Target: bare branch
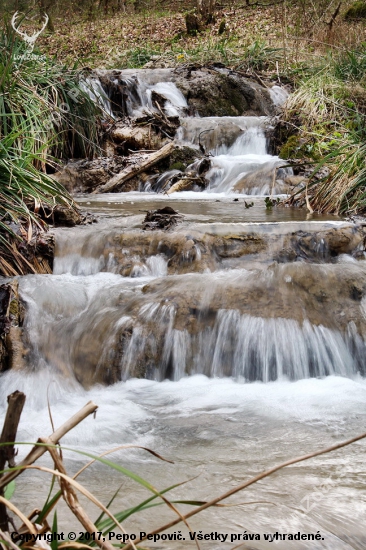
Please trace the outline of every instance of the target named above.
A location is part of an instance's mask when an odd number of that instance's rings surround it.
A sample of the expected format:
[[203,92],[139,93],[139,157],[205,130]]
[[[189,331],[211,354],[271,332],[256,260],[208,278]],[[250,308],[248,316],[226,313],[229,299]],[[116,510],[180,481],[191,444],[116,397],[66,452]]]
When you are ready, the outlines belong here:
[[[98,407],[91,400],[79,411],[61,426],[52,434],[48,438],[51,444],[56,445],[62,437],[87,417],[91,414],[95,413]],[[24,471],[24,467],[28,466],[37,460],[47,451],[47,447],[40,445],[36,445],[24,459],[19,464],[17,468],[5,474],[0,480],[0,489],[4,488],[8,483],[14,479]]]

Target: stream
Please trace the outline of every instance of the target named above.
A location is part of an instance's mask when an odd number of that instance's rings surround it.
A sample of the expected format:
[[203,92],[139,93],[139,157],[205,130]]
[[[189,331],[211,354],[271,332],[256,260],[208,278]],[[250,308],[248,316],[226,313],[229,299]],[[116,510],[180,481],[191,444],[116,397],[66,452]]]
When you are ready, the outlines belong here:
[[[166,113],[182,117],[176,141],[197,146],[202,143],[211,156],[207,189],[160,194],[166,173],[142,182],[140,192],[76,195],[78,205],[99,217],[98,224],[54,229],[56,248],[53,275],[30,275],[19,278],[21,296],[26,305],[24,337],[29,350],[24,368],[1,374],[2,413],[7,395],[15,389],[26,392],[27,400],[18,431],[18,441],[33,441],[52,432],[47,407],[48,397],[55,426],[59,426],[91,399],[99,406],[96,418],[88,418],[62,439],[63,446],[97,454],[121,445],[137,445],[151,448],[175,464],[165,463],[137,448],[118,450],[110,457],[161,489],[183,481],[188,482],[169,493],[171,499],[209,500],[281,462],[340,442],[366,431],[366,266],[363,225],[328,215],[308,214],[305,210],[265,205],[264,196],[282,197],[287,191],[286,178],[290,171],[281,159],[270,154],[266,129],[272,125],[269,116],[205,117],[186,116],[187,102],[171,80],[159,82],[160,73],[136,84],[127,73],[127,104],[130,115],[152,106],[151,95],[155,91],[166,98]],[[366,548],[365,441],[283,469],[223,502],[231,506],[211,508],[190,519],[191,531],[228,534],[227,541],[201,541],[201,547],[213,550],[226,548],[261,549],[361,550]],[[102,464],[93,464],[79,478],[104,504],[121,488],[110,509],[116,513],[149,497],[147,489]],[[44,474],[30,470],[17,485],[13,502],[29,512],[45,500],[49,487]],[[174,513],[161,505],[129,518],[123,525],[128,533],[146,532],[173,519]],[[168,231],[141,231],[146,211],[171,206],[183,216],[176,226]],[[149,547],[177,550],[196,547],[181,524],[168,532],[181,532],[185,541],[149,543]],[[320,533],[320,540],[266,541],[263,534]],[[59,531],[82,531],[64,503],[58,513]],[[66,449],[64,456],[68,471],[75,474],[86,458]],[[273,102],[280,103],[286,94],[276,87],[270,92]],[[93,519],[99,515],[96,507],[80,498]],[[242,542],[243,532],[260,535],[260,539]],[[27,446],[19,446],[19,457],[26,455]],[[186,504],[179,508],[187,513],[192,507]],[[51,465],[45,456],[38,463]]]

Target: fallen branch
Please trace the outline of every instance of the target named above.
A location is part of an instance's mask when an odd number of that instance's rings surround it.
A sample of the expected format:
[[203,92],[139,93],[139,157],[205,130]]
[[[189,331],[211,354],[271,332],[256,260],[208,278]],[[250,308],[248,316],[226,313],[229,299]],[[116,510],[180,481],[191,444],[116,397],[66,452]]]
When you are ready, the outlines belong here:
[[165,193],[168,195],[175,192],[179,192],[191,188],[193,184],[196,184],[202,188],[204,188],[208,185],[204,178],[197,176],[184,177],[184,176],[171,186]]
[[[26,398],[25,394],[19,391],[16,391],[7,397],[8,406],[0,439],[0,443],[11,443],[15,442],[19,422]],[[0,471],[3,471],[7,462],[11,468],[15,466],[14,459],[15,453],[14,444],[13,444],[0,447]],[[1,499],[0,504],[0,529],[3,531],[8,531],[8,516],[5,503]],[[3,496],[3,487],[0,487],[0,500]]]
[[[360,440],[366,438],[366,432],[360,435],[348,440],[315,452],[295,458],[289,460],[261,473],[236,487],[228,491],[222,495],[208,502],[186,514],[183,519],[187,519],[214,505],[253,484],[287,466],[307,460],[314,457],[334,451]],[[159,528],[151,532],[144,537],[134,541],[134,544],[137,545],[144,540],[146,540],[148,535],[154,535],[166,530],[176,525],[182,521],[180,517]],[[131,545],[129,542],[124,548],[124,550],[131,550]]]
[[[91,401],[84,406],[84,407],[68,420],[53,433],[48,438],[49,442],[56,445],[62,437],[88,416],[96,412],[98,406]],[[0,480],[0,490],[4,488],[7,484],[23,472],[25,467],[31,465],[43,455],[47,451],[47,447],[42,445],[35,445],[28,454],[18,465],[15,469],[5,474]]]
[[110,192],[122,185],[137,175],[149,169],[161,160],[162,160],[171,154],[176,147],[175,143],[171,142],[152,154],[143,162],[138,166],[131,166],[127,168],[120,173],[111,178],[107,183],[93,191],[93,194]]

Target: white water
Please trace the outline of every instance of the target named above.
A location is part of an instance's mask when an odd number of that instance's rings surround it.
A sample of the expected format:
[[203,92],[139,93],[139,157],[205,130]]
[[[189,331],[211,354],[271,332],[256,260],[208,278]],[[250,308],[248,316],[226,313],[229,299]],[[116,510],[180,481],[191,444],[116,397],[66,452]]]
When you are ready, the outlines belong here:
[[208,117],[203,119],[188,119],[182,120],[182,125],[177,134],[177,141],[187,144],[203,145],[206,152],[210,154],[211,168],[205,176],[209,183],[207,189],[208,193],[223,193],[227,195],[233,192],[239,192],[249,196],[260,195],[278,194],[284,192],[283,178],[292,173],[290,169],[282,169],[282,173],[274,174],[274,170],[285,164],[279,157],[268,154],[267,138],[265,132],[270,126],[270,120],[266,117],[221,117]]
[[169,116],[184,116],[188,107],[187,101],[180,90],[176,86],[173,82],[159,82],[152,84],[145,80],[137,79],[137,81],[126,79],[127,88],[126,89],[126,105],[128,114],[135,117],[140,116],[150,111],[159,111],[152,98],[152,91],[165,98],[164,111]]
[[[171,71],[160,74],[166,77],[168,81],[156,81],[157,75],[150,72],[138,77],[126,73],[123,79],[127,115],[136,117],[158,109],[152,97],[153,91],[165,98],[164,109],[167,116],[181,116],[181,124],[176,137],[177,143],[197,147],[203,144],[206,153],[211,155],[211,170],[206,174],[209,192],[227,194],[234,191],[248,195],[259,195],[280,194],[286,191],[282,180],[290,170],[284,171],[277,178],[273,171],[285,163],[279,158],[268,154],[267,141],[265,131],[271,127],[271,120],[267,117],[209,117],[203,118],[187,117],[188,104],[182,93],[171,80]],[[91,97],[100,103],[106,112],[112,113],[98,79],[90,80],[92,86]],[[286,90],[275,85],[269,92],[275,105],[282,105],[288,94]],[[151,183],[147,183],[146,190],[151,190]],[[235,184],[240,185],[236,190]],[[157,188],[161,192],[159,184]]]
[[250,185],[244,186],[244,193],[248,195],[261,195],[270,194],[272,190],[270,185],[267,181],[263,181],[263,177],[268,172],[273,180],[273,171],[276,166],[280,166],[283,162],[278,158],[267,154],[266,138],[263,131],[260,127],[254,127],[249,129],[238,138],[231,147],[221,146],[217,156],[212,157],[212,167],[206,176],[209,181],[209,190],[213,192],[221,192],[228,193],[234,190],[236,184],[249,174],[253,173],[257,174],[254,185]]
[[111,118],[115,118],[113,113],[109,99],[100,82],[98,78],[87,78],[85,81],[81,80],[80,83],[81,88],[88,94],[91,99],[101,107],[104,112],[108,114]]
[[[46,370],[33,374],[8,373],[2,376],[1,401],[14,389],[24,390],[29,398],[20,425],[19,440],[31,440],[51,432],[47,409],[46,392],[48,387],[54,423],[58,426],[90,399],[100,405],[96,418],[89,418],[64,438],[63,445],[98,453],[122,444],[134,444],[147,446],[175,461],[174,465],[160,462],[143,451],[133,450],[118,451],[111,458],[154,483],[159,489],[198,475],[198,479],[174,491],[174,497],[202,499],[213,498],[264,470],[289,458],[314,451],[363,432],[366,418],[366,385],[364,380],[329,377],[323,380],[311,379],[291,383],[284,380],[266,384],[245,384],[228,379],[208,379],[203,376],[188,377],[178,382],[157,382],[142,380],[132,380],[106,388],[95,388],[88,392],[78,387],[72,388]],[[321,532],[324,541],[317,543],[277,543],[276,548],[345,550],[365,548],[364,529],[365,499],[362,490],[365,443],[361,442],[332,454],[325,455],[282,471],[230,499],[231,503],[256,502],[226,509],[213,509],[189,521],[192,528],[205,532],[241,533],[245,530],[256,533],[281,532]],[[148,494],[135,483],[101,465],[96,465],[79,479],[106,503],[121,482],[124,489],[112,507],[114,512],[147,498]],[[126,523],[124,528],[133,533],[164,523],[173,516],[159,507]],[[19,484],[13,501],[31,509],[38,503],[31,485]],[[69,530],[77,525],[65,509],[58,516],[60,528]],[[71,472],[77,470],[83,462],[82,457],[66,451],[68,467]],[[176,542],[157,547],[175,550],[194,547],[193,543]],[[217,550],[233,548],[236,544],[208,543],[202,547]],[[36,496],[42,499],[48,490],[43,477]],[[251,542],[251,548],[262,549],[272,548],[273,543]],[[97,515],[96,509],[86,505],[93,517]],[[20,458],[28,448],[20,446]],[[33,473],[33,485],[40,478]],[[186,536],[187,529],[179,527]],[[50,463],[45,458],[40,463]]]
[[275,105],[278,106],[282,106],[286,101],[289,95],[286,89],[282,87],[276,85],[268,89],[272,100]]

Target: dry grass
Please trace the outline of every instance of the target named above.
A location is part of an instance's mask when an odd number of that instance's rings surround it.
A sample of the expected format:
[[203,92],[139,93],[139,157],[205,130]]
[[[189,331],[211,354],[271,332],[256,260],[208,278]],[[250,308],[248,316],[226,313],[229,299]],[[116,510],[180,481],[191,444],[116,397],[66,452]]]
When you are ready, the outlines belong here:
[[[133,445],[122,446],[97,456],[81,451],[75,451],[91,460],[72,477],[67,473],[63,457],[63,449],[58,444],[59,439],[87,417],[96,412],[98,406],[90,402],[48,437],[38,439],[37,443],[18,466],[12,466],[7,473],[0,471],[0,491],[5,488],[5,496],[0,495],[0,503],[4,506],[1,521],[8,525],[5,508],[11,511],[16,522],[23,524],[20,528],[13,527],[14,531],[22,534],[24,539],[12,540],[7,532],[0,531],[0,550],[24,548],[39,548],[40,544],[35,542],[36,537],[43,542],[42,547],[48,550],[60,550],[64,548],[87,548],[98,546],[103,550],[113,550],[115,546],[128,550],[141,548],[140,543],[148,537],[144,536],[134,542],[130,541],[123,526],[123,522],[128,516],[163,503],[174,513],[174,518],[164,525],[158,527],[150,534],[158,534],[182,522],[191,533],[189,518],[213,506],[221,506],[223,501],[288,466],[301,462],[338,450],[366,437],[365,433],[323,449],[311,452],[276,465],[243,482],[209,501],[185,500],[171,501],[164,495],[184,482],[160,491],[139,476],[105,457],[109,454],[121,449],[133,448]],[[107,506],[103,505],[77,478],[96,460],[145,487],[150,492],[150,498],[139,504],[122,512],[112,514],[111,506],[120,489],[119,488]],[[30,468],[52,475],[51,488],[46,502],[41,509],[35,509],[28,515],[10,502],[14,489],[14,479]],[[52,541],[52,533],[58,533],[57,507],[61,498],[65,501],[74,516],[82,526],[84,531],[79,533],[80,537],[76,540]],[[78,499],[80,494],[102,511],[96,521],[92,521]],[[108,533],[117,529],[125,534],[127,545],[123,542],[113,546],[108,539]],[[34,463],[46,452],[51,456],[54,467],[39,466]],[[0,443],[0,452],[5,448],[12,449],[10,456],[14,458],[14,443]],[[177,504],[190,505],[193,509],[184,514],[179,511]],[[140,447],[161,460],[166,460],[153,450]],[[59,483],[60,489],[52,496],[55,482]],[[17,420],[14,438],[21,413],[21,409]],[[86,538],[84,533],[95,534]],[[2,430],[7,429],[7,419]],[[200,549],[197,539],[196,546]],[[20,392],[14,392],[25,397]],[[28,534],[28,541],[24,540]]]

